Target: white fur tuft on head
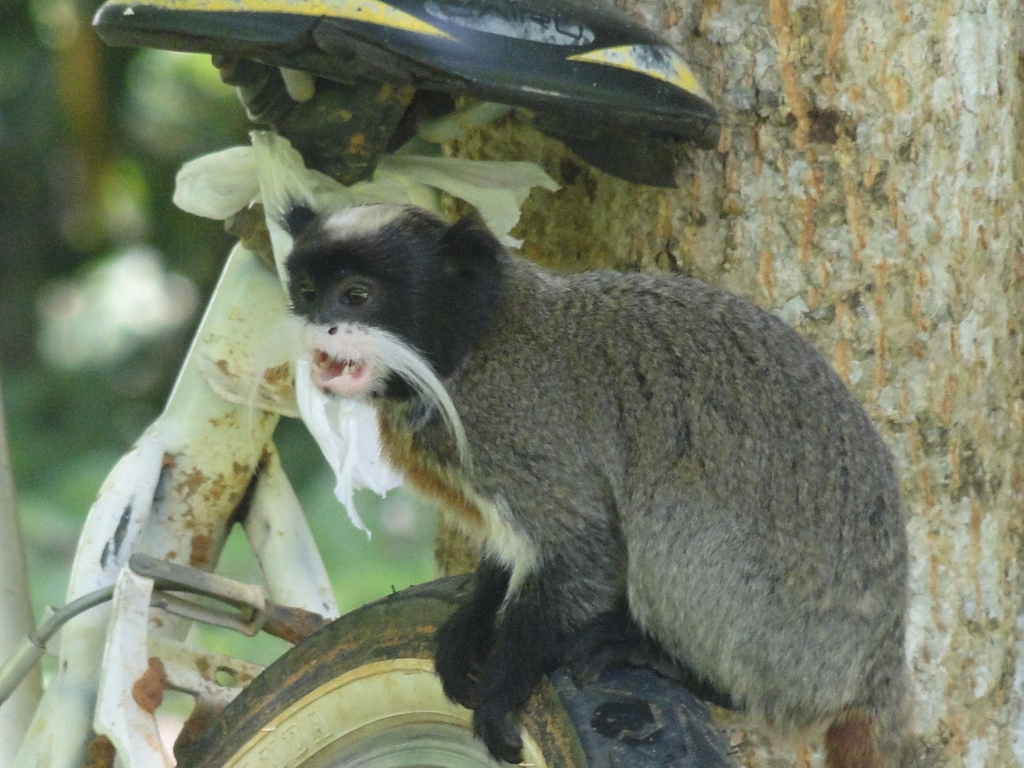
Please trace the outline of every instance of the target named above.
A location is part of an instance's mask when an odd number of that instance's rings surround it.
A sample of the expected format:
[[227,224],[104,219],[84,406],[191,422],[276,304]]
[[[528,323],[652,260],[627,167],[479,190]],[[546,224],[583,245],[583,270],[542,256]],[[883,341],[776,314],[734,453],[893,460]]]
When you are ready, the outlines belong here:
[[339,210],[327,216],[323,223],[323,232],[333,240],[339,241],[349,237],[356,237],[375,234],[384,227],[399,218],[410,208],[406,205],[387,203],[375,203],[354,206]]

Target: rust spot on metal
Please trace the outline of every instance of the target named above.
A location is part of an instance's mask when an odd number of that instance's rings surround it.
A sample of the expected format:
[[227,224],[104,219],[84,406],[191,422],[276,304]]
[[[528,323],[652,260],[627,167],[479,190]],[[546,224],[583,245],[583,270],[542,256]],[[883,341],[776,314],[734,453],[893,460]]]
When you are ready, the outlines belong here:
[[216,429],[225,429],[233,427],[237,422],[237,417],[234,413],[229,413],[219,417],[210,418],[208,421],[211,426]]
[[202,496],[203,501],[216,503],[220,501],[230,486],[226,481],[223,475],[218,475],[215,477],[207,477],[207,484]]
[[264,631],[294,645],[304,640],[328,624],[330,621],[318,614],[298,608],[269,603],[265,607],[265,622],[263,627]]
[[246,481],[246,486],[233,511],[231,521],[243,525],[247,520],[256,491],[258,480],[268,463],[273,459],[269,450],[264,448],[259,461],[255,467],[245,463],[233,462],[233,473],[238,476],[239,485],[242,481]]
[[87,743],[85,749],[85,756],[81,768],[113,768],[116,751],[111,741],[106,736],[100,735],[94,735]]
[[196,668],[199,673],[204,679],[212,681],[213,679],[213,671],[208,659],[203,656],[198,656],[195,661]]
[[148,663],[148,669],[135,683],[132,688],[132,698],[143,711],[152,714],[162,703],[164,690],[167,686],[166,670],[162,661],[155,657],[150,657]]
[[263,374],[263,380],[268,384],[274,386],[285,384],[290,384],[292,377],[291,366],[288,362],[275,367],[266,369]]
[[182,478],[179,483],[179,487],[183,490],[183,499],[187,500],[192,496],[197,493],[202,486],[207,480],[207,476],[200,470],[195,468],[183,474]]
[[213,544],[213,538],[207,534],[196,534],[192,537],[189,561],[190,565],[194,567],[198,567],[209,562],[210,554]]

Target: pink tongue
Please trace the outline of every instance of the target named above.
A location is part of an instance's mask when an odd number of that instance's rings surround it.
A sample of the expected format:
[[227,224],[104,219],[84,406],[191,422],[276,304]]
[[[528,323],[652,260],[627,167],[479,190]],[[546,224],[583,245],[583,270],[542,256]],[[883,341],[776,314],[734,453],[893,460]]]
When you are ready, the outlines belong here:
[[332,378],[340,376],[344,368],[344,363],[340,361],[332,360],[325,371],[328,377]]

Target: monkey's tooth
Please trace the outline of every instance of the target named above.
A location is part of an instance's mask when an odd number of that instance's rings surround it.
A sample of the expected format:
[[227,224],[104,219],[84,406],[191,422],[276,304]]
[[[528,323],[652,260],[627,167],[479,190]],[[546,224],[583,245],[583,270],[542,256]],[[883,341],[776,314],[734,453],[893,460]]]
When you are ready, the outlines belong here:
[[320,370],[328,377],[337,377],[343,375],[345,364],[343,361],[328,357],[319,365]]

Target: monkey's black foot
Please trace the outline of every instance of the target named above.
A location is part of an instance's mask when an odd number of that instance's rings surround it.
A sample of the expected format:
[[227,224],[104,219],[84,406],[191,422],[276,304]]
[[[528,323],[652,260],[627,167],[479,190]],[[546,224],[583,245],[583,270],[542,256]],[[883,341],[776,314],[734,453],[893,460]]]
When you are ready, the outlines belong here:
[[724,708],[735,709],[735,705],[730,696],[713,687],[688,666],[672,657],[655,641],[646,634],[624,609],[599,615],[566,641],[563,653],[563,663],[578,688],[591,684],[607,669],[625,666],[647,668],[664,678],[678,682],[702,699]]
[[452,614],[436,633],[435,670],[441,680],[445,695],[454,702],[468,708],[472,709],[479,705],[478,683],[479,673],[492,632],[492,624],[481,622],[471,609],[463,608]]
[[659,663],[663,654],[632,620],[624,610],[600,614],[583,627],[578,633],[568,638],[563,649],[563,662],[577,687],[583,687],[595,681],[605,669],[622,666],[651,666],[651,662]]
[[497,759],[508,763],[517,764],[522,761],[522,741],[519,724],[513,713],[508,711],[502,704],[495,702],[486,702],[474,711],[473,722],[474,733],[483,740],[489,752]]
[[482,649],[487,637],[482,639],[475,633],[467,633],[461,622],[450,621],[441,626],[436,634],[437,650],[435,656],[435,670],[441,680],[445,695],[454,702],[470,709],[477,707],[480,701],[478,690],[478,675],[481,661]]

